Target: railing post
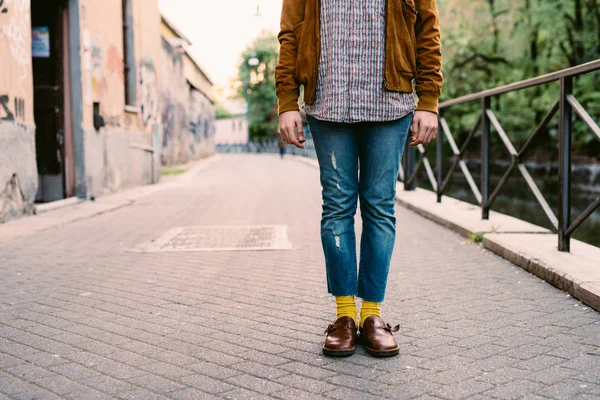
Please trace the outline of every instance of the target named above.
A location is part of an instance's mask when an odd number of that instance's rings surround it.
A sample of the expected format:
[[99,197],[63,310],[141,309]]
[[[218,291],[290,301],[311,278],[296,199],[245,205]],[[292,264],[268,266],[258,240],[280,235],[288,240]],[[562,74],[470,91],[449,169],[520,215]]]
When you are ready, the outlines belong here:
[[403,165],[405,173],[404,182],[404,191],[411,191],[415,190],[416,184],[415,185],[416,179],[411,179],[414,173],[415,167],[415,148],[410,145],[411,138],[411,134],[409,131],[405,145],[405,148],[403,160]]
[[442,197],[443,173],[443,133],[441,125],[441,120],[443,116],[441,109],[438,120],[437,142],[436,151],[437,182],[437,202],[441,204]]
[[482,219],[486,220],[489,219],[489,207],[488,203],[490,184],[489,176],[490,154],[490,122],[487,114],[487,110],[490,109],[491,102],[491,98],[485,96],[482,100],[482,128],[481,151],[481,197]]
[[570,251],[570,235],[565,235],[565,231],[569,228],[571,221],[571,204],[570,200],[571,190],[571,154],[572,132],[572,107],[567,100],[567,96],[572,94],[573,88],[573,77],[572,76],[560,78],[559,140],[559,169],[558,173],[559,183],[558,235],[558,250],[567,252]]

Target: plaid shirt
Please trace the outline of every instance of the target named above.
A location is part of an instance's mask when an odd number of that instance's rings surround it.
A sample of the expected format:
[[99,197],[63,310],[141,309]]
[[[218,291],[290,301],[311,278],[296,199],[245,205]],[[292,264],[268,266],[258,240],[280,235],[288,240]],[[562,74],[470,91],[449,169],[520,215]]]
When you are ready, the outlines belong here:
[[321,0],[321,51],[315,100],[313,104],[304,106],[306,113],[316,119],[333,122],[351,123],[370,121],[388,121],[400,119],[416,109],[415,96],[411,93],[388,92],[383,86],[385,65],[385,0]]

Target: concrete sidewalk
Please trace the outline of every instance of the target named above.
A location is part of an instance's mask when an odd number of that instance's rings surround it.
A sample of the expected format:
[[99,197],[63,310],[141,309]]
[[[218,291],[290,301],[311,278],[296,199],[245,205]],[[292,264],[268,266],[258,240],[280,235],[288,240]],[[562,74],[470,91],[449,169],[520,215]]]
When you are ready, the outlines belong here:
[[[477,245],[468,244],[464,238],[405,209],[397,208],[399,230],[384,310],[385,320],[402,327],[397,337],[401,345],[401,356],[386,360],[371,359],[361,348],[353,357],[335,361],[320,354],[324,328],[333,320],[333,302],[326,292],[319,232],[320,192],[317,170],[294,160],[280,160],[276,156],[227,156],[203,169],[107,212],[10,238],[5,231],[10,225],[0,226],[0,269],[0,394],[0,398],[160,399],[259,398],[301,399],[440,398],[594,398],[600,395],[600,315],[564,293]],[[267,244],[280,226],[287,227],[291,250],[247,251],[244,246]],[[195,247],[240,247],[239,251],[179,251]],[[174,228],[181,228],[174,237],[163,236]],[[154,244],[156,252],[139,251]],[[233,225],[249,231],[227,230]]]

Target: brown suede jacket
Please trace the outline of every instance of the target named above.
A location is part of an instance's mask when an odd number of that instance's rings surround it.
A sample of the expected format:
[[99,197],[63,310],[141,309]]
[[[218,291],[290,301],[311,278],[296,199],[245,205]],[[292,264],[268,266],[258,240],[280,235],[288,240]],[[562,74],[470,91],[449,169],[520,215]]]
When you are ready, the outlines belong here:
[[[443,80],[441,69],[442,63],[439,15],[435,0],[386,0],[386,15],[385,78],[382,84],[387,90],[401,92],[413,92],[413,84],[419,99],[417,110],[429,111],[437,113]],[[278,64],[275,71],[276,89],[279,105],[279,113],[298,110],[299,86],[304,85],[304,102],[311,105],[314,101],[321,47],[320,28],[320,0],[283,0],[281,23],[281,30],[278,36],[281,45]]]

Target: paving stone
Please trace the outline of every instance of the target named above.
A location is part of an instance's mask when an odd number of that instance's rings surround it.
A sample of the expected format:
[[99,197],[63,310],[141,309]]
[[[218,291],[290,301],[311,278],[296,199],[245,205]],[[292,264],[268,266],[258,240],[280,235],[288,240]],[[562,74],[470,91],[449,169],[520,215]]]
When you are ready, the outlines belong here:
[[537,392],[544,386],[543,384],[530,381],[526,380],[515,380],[506,384],[499,386],[494,389],[485,392],[483,393],[496,398],[503,399],[512,399],[524,397],[527,395],[532,394]]
[[251,350],[246,352],[238,354],[239,356],[247,360],[253,361],[267,365],[275,366],[287,363],[289,362],[289,360],[280,356],[261,352],[256,350]]
[[83,385],[61,376],[55,376],[44,377],[46,378],[35,379],[35,384],[40,386],[59,395],[64,395],[72,392],[84,390],[87,388]]
[[28,400],[46,399],[53,400],[64,399],[63,395],[59,395],[49,391],[44,388],[36,386],[29,386],[26,391],[6,397],[7,399]]
[[449,385],[482,375],[485,372],[472,364],[455,367],[456,368],[439,373],[434,373],[427,375],[426,379],[443,385]]
[[372,400],[381,399],[381,396],[376,396],[368,393],[360,392],[350,388],[339,388],[326,393],[326,397],[330,398],[342,400],[349,400],[353,399],[358,400]]
[[117,379],[123,380],[127,380],[136,377],[142,376],[148,373],[144,371],[118,362],[113,362],[111,363],[101,364],[95,367],[95,370],[103,373]]
[[540,355],[542,356],[535,357],[514,365],[517,368],[533,371],[538,371],[552,367],[561,364],[565,363],[565,360],[561,358],[550,356],[544,355]]
[[[323,400],[327,398],[323,396],[313,393],[308,392],[295,388],[288,388],[279,392],[273,393],[272,396],[279,399],[290,400]],[[329,397],[333,397],[332,394],[334,392],[328,392]],[[344,398],[349,398],[348,396]]]
[[212,394],[216,394],[229,391],[234,389],[235,387],[221,380],[214,379],[203,375],[191,375],[180,378],[179,381],[187,385],[204,392]]
[[307,391],[313,393],[320,394],[324,394],[337,388],[338,386],[327,383],[323,381],[305,377],[298,375],[291,374],[276,379],[276,381],[282,384]]
[[37,366],[32,364],[21,364],[16,366],[5,368],[5,372],[6,371],[15,376],[23,379],[30,380],[34,380],[47,377],[47,376],[56,375],[46,369]]
[[155,392],[162,393],[167,393],[175,391],[186,387],[180,383],[156,375],[150,374],[146,375],[140,376],[134,378],[128,379],[128,382],[141,387],[146,388]]
[[209,400],[214,399],[218,399],[219,397],[208,394],[197,389],[191,388],[186,388],[174,392],[169,394],[170,398],[181,400],[196,400],[205,399]]
[[264,394],[268,394],[279,391],[283,390],[284,386],[278,383],[272,381],[261,379],[257,377],[250,375],[246,374],[236,376],[226,379],[226,382],[231,383],[231,384],[255,391],[256,392]]
[[135,389],[129,390],[120,394],[118,399],[133,399],[131,400],[137,399],[162,400],[170,398],[141,388],[137,388]]
[[125,392],[131,391],[136,389],[136,387],[129,383],[124,381],[113,378],[109,376],[98,376],[100,377],[88,378],[84,381],[86,385],[111,395],[118,395]]
[[287,364],[281,365],[279,368],[290,372],[295,374],[299,374],[305,376],[316,379],[323,379],[335,375],[335,372],[323,368],[311,366],[303,363],[297,362],[292,362]]
[[225,399],[237,400],[248,399],[257,400],[272,399],[273,397],[259,393],[247,389],[239,388],[223,394],[220,396]]
[[393,385],[401,383],[406,383],[423,379],[429,379],[430,376],[438,374],[437,372],[418,368],[412,368],[408,369],[404,368],[392,372],[382,373],[374,379],[380,382],[388,384]]
[[396,386],[381,394],[386,397],[390,397],[396,399],[410,399],[418,397],[435,391],[440,389],[441,385],[431,382],[422,380],[401,384]]
[[[283,370],[278,368],[272,367],[257,363],[253,362],[244,362],[242,363],[236,364],[232,367],[242,372],[258,377],[270,380],[289,374],[288,370]],[[236,373],[231,376],[239,375],[242,373]],[[290,364],[284,364],[282,367],[289,365]]]
[[462,365],[472,362],[472,360],[468,358],[453,354],[453,355],[444,356],[433,360],[428,361],[419,365],[420,369],[421,368],[429,369],[437,371],[443,371]]
[[0,368],[5,368],[22,364],[26,363],[26,361],[16,357],[7,354],[1,353],[0,354]]
[[322,355],[319,348],[319,352],[311,352],[313,353],[297,350],[290,350],[285,352],[278,355],[289,360],[292,360],[316,366],[323,366],[331,364],[337,362],[332,358],[328,358]]
[[[600,314],[584,307],[563,293],[478,246],[466,245],[462,237],[399,207],[395,210],[399,225],[384,307],[385,320],[402,325],[397,337],[402,349],[400,356],[385,360],[373,358],[360,345],[355,356],[340,360],[322,356],[323,330],[335,314],[334,300],[327,294],[319,226],[321,200],[318,170],[292,160],[238,155],[225,158],[182,183],[163,187],[121,209],[1,243],[3,274],[0,286],[0,388],[9,398],[51,398],[57,395],[36,384],[36,379],[70,398],[211,398],[215,397],[252,398],[414,398],[463,397],[478,399],[536,396],[590,398],[598,395],[600,368]],[[144,253],[127,251],[177,226],[265,225],[287,225],[292,250],[269,252]],[[289,213],[289,204],[302,204],[302,213]],[[427,253],[412,251],[425,241],[429,245]]]
[[591,389],[592,385],[576,380],[567,379],[550,387],[545,388],[536,393],[542,396],[551,398],[556,399],[571,399],[575,398],[579,395],[589,391]]
[[179,378],[193,374],[195,370],[180,367],[170,364],[162,362],[155,362],[157,363],[148,364],[132,370],[132,373],[139,374],[137,373],[145,374],[148,372],[173,380],[177,380]]
[[365,392],[368,392],[374,394],[380,394],[386,392],[390,388],[389,385],[383,383],[378,381],[365,379],[353,376],[343,375],[338,375],[333,377],[325,379],[327,382],[335,384],[344,387],[351,388]]
[[528,379],[532,374],[532,372],[509,367],[504,368],[492,371],[486,372],[476,378],[476,379],[498,385],[503,385],[509,382],[516,380]]
[[490,383],[473,380],[463,380],[458,383],[451,384],[447,384],[431,394],[446,399],[461,399],[476,395],[495,387]]
[[577,371],[559,366],[545,369],[532,373],[528,375],[527,379],[538,382],[540,382],[546,385],[551,385],[562,381],[565,379],[576,375]]

